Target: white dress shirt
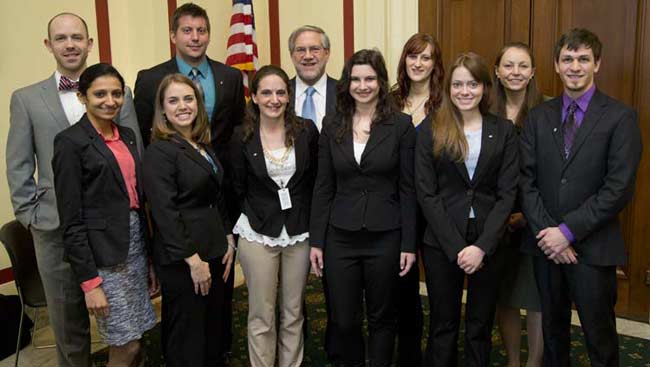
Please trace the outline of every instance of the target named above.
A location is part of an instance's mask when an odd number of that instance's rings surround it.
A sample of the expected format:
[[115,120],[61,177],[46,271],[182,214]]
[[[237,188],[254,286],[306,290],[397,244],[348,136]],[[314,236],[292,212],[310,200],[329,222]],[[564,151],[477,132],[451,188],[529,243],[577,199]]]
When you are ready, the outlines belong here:
[[[79,121],[83,115],[86,111],[85,107],[79,100],[76,94],[78,92],[75,90],[71,90],[69,91],[58,91],[59,97],[68,122],[72,125]],[[54,72],[55,74],[57,89],[60,82],[61,74],[58,70]]]
[[[317,121],[314,121],[319,131],[321,130],[323,117],[325,116],[326,107],[327,85],[327,75],[325,72],[322,77],[313,85],[315,92],[312,97],[314,102],[316,113],[316,117]],[[297,75],[296,77],[296,89],[294,92],[296,97],[295,104],[295,114],[302,117],[302,109],[306,96],[306,90],[309,86],[302,81]]]

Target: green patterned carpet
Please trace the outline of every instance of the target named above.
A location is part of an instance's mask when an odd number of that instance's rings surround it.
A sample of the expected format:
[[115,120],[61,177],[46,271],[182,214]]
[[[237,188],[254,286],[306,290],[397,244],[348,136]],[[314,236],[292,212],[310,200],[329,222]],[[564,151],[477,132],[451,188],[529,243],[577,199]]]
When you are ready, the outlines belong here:
[[[305,346],[305,360],[302,366],[310,366],[317,367],[328,366],[323,349],[323,341],[326,319],[321,283],[317,278],[311,276],[306,291],[306,301],[308,309],[310,334]],[[233,309],[234,335],[231,366],[236,367],[248,366],[247,359],[246,321],[247,317],[247,288],[243,286],[235,290]],[[645,367],[650,367],[650,341],[632,337],[619,336],[621,356],[620,365],[628,367],[640,366]],[[143,341],[147,354],[147,361],[146,366],[164,366],[160,348],[160,328],[157,326],[145,335]],[[572,358],[574,366],[589,366],[589,363],[581,330],[577,327],[571,327]],[[493,333],[493,348],[491,362],[492,366],[504,366],[506,362],[506,355],[496,329]],[[106,365],[107,357],[107,348],[94,354],[93,359],[97,367],[102,367]],[[423,297],[423,304],[425,308],[425,336],[423,340],[423,349],[426,338],[428,319],[428,302]],[[526,360],[526,351],[522,350],[523,355],[522,361]],[[525,339],[521,346],[527,345]],[[462,349],[462,332],[460,349]],[[526,338],[525,330],[522,337]]]

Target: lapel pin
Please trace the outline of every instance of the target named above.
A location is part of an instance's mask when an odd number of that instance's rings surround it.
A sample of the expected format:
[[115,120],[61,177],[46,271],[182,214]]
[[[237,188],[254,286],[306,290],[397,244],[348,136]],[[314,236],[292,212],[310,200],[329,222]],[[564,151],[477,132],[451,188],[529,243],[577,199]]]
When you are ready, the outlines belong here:
[[489,137],[490,139],[493,138],[493,135],[488,135],[488,139]]
[[257,155],[256,151],[254,154],[253,152],[253,156],[256,157]]
[[553,132],[557,132],[557,128],[555,128],[554,127]]
[[223,85],[223,81],[220,81],[220,85]]

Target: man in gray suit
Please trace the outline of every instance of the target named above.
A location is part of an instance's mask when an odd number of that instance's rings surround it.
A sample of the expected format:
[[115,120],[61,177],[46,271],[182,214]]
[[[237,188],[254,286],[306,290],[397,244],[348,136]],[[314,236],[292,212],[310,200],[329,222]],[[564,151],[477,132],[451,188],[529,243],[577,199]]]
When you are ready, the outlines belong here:
[[[89,38],[87,26],[84,20],[75,14],[62,13],[53,17],[48,24],[48,36],[44,43],[49,52],[53,54],[57,65],[55,73],[45,80],[18,90],[12,94],[10,106],[10,126],[7,142],[6,161],[7,175],[15,216],[33,235],[39,271],[44,285],[51,325],[56,339],[58,366],[91,366],[90,351],[89,321],[82,289],[74,279],[69,265],[63,261],[63,245],[53,186],[53,177],[51,165],[54,137],[61,131],[78,121],[85,112],[84,106],[76,98],[76,87],[79,77],[85,68],[87,56],[93,45],[93,39]],[[120,117],[120,124],[129,127],[134,131],[138,145],[142,146],[131,95],[127,89]]]

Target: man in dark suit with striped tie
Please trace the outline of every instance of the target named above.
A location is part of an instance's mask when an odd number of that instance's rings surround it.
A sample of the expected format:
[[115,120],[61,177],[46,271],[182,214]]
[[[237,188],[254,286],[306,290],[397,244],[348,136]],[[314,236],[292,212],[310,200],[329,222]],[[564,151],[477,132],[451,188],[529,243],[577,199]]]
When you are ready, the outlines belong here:
[[522,250],[534,255],[534,270],[542,304],[544,344],[544,366],[570,366],[570,337],[571,303],[575,303],[585,336],[591,366],[619,366],[618,342],[614,309],[617,297],[616,267],[625,264],[626,253],[617,215],[632,198],[642,145],[636,112],[596,88],[594,77],[600,67],[602,46],[597,36],[586,29],[572,29],[561,37],[555,48],[555,69],[564,85],[563,94],[534,108],[527,117],[521,139],[521,167],[520,184],[523,210],[530,230],[522,245]]

